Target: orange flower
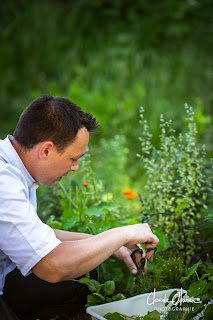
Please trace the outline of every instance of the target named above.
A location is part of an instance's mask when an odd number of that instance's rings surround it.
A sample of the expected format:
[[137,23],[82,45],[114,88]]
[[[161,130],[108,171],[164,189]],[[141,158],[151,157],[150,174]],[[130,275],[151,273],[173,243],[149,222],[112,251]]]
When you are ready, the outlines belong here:
[[85,187],[88,186],[88,182],[83,182],[83,186]]
[[126,190],[122,190],[122,192],[124,195],[128,195],[132,193],[132,189],[124,189]]
[[135,192],[130,193],[125,195],[127,199],[133,199],[137,197],[137,193]]

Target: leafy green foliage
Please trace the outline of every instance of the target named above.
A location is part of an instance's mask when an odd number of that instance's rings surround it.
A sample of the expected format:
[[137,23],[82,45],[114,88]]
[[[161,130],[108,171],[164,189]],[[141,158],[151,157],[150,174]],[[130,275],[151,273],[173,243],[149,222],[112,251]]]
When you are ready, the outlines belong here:
[[[69,231],[73,231],[84,232],[95,234],[102,232],[110,228],[121,226],[123,219],[128,218],[125,216],[121,217],[121,213],[124,212],[121,206],[117,205],[109,205],[105,202],[100,202],[89,206],[89,203],[93,200],[90,192],[85,188],[81,188],[81,191],[77,186],[75,191],[70,188],[68,192],[62,184],[59,184],[58,196],[60,200],[60,209],[62,213],[58,220],[55,220],[52,214],[47,222],[51,227],[58,226],[62,229]],[[131,218],[127,220],[131,221]]]
[[147,177],[147,184],[145,188],[148,192],[143,198],[141,195],[142,211],[142,221],[150,222],[155,226],[161,226],[166,234],[170,234],[170,243],[173,249],[180,250],[185,253],[187,259],[194,253],[196,247],[194,243],[199,231],[194,232],[194,228],[201,218],[202,209],[206,209],[208,201],[207,197],[211,191],[211,179],[205,171],[206,154],[204,145],[201,151],[198,147],[196,137],[197,131],[192,108],[185,105],[187,115],[186,120],[188,124],[188,130],[184,134],[180,133],[178,137],[175,136],[175,131],[172,127],[172,121],[165,121],[162,115],[160,119],[161,124],[160,149],[155,149],[151,142],[151,134],[149,133],[147,121],[144,118],[144,109],[140,108],[140,122],[143,128],[142,136],[140,138],[142,149],[142,155],[137,154],[143,162]]
[[112,319],[116,320],[120,320],[125,319],[125,316],[117,312],[113,312],[115,313],[107,313],[104,317],[109,320],[114,320]]
[[206,280],[201,280],[200,278],[199,280],[192,284],[188,290],[187,292],[189,296],[197,297],[198,296],[202,293],[207,283]]
[[204,316],[204,320],[211,320],[213,316],[213,305],[209,305],[205,311]]
[[159,312],[155,310],[156,311],[148,312],[148,314],[142,317],[140,316],[127,316],[117,312],[111,313],[107,313],[104,317],[109,320],[120,320],[124,319],[128,320],[132,319],[137,320],[160,320],[160,314]]
[[122,314],[117,312],[111,313],[107,313],[104,317],[109,320],[121,320],[126,319],[126,320],[130,319],[141,320],[160,320],[160,313],[157,311],[151,311],[153,312],[148,312],[148,314],[143,317],[139,316],[126,316]]
[[[213,312],[211,301],[213,297],[212,293],[213,291],[213,276],[210,274],[204,274],[201,279],[198,279],[190,285],[187,291],[187,298],[184,293],[176,297],[177,291],[175,291],[170,295],[169,300],[165,305],[166,308],[172,300],[172,306],[176,306],[174,308],[170,307],[168,312],[161,315],[157,310],[153,311],[142,317],[140,315],[134,316],[127,316],[116,312],[105,315],[106,319],[136,319],[140,320],[155,319],[163,319],[170,320],[174,319],[178,320],[186,320],[193,319],[196,315],[200,318],[210,320]],[[186,272],[186,276],[181,278],[181,281],[184,282],[195,275],[198,276],[197,271],[198,267],[203,263],[200,260],[197,264],[192,267]],[[202,280],[205,278],[207,280]]]
[[88,285],[88,289],[93,293],[87,296],[87,306],[91,306],[114,301],[122,300],[126,298],[124,294],[120,293],[115,294],[115,288],[116,290],[115,282],[111,280],[105,282],[101,284],[97,281],[89,278],[89,274],[88,274],[84,277],[86,278],[82,278],[79,280],[74,280],[79,282],[80,283]]
[[[90,154],[88,152],[81,164],[82,168],[82,185],[74,184],[73,188],[68,186],[63,186],[62,184],[58,184],[56,189],[55,195],[60,204],[59,209],[60,214],[58,217],[51,214],[47,222],[52,228],[57,227],[69,231],[85,232],[95,234],[102,232],[110,228],[121,226],[125,223],[137,223],[137,221],[130,217],[120,205],[115,205],[111,203],[108,197],[105,197],[105,193],[103,191],[103,187],[102,182],[97,180],[91,166]],[[83,186],[83,181],[86,182],[87,186]]]
[[[65,96],[96,115],[102,127],[96,141],[104,137],[111,140],[119,133],[127,138],[128,148],[137,147],[138,128],[135,124],[137,117],[137,106],[142,103],[150,108],[147,115],[151,122],[153,135],[156,141],[159,131],[156,121],[161,112],[178,119],[176,123],[179,130],[181,126],[180,107],[186,100],[196,105],[197,115],[203,135],[207,138],[211,147],[211,138],[204,131],[211,132],[211,117],[205,114],[211,110],[212,64],[210,45],[212,41],[211,32],[212,0],[198,1],[174,2],[168,1],[151,3],[142,1],[126,5],[127,1],[118,1],[106,4],[106,1],[91,2],[87,1],[70,2],[60,1],[38,1],[34,3],[24,0],[20,4],[13,0],[0,3],[1,22],[0,35],[2,45],[0,55],[1,72],[0,133],[1,137],[14,130],[18,116],[31,99],[45,93]],[[134,154],[128,160],[133,165],[135,161]],[[128,174],[137,176],[137,169]],[[99,142],[93,142],[97,148]]]
[[[187,310],[191,310],[186,312],[183,318],[188,320],[191,319],[197,315],[201,318],[205,319],[211,319],[209,315],[212,315],[212,306],[211,301],[213,297],[213,278],[212,274],[213,270],[211,270],[211,274],[209,273],[203,275],[202,278],[199,278],[198,275],[197,270],[200,265],[202,265],[202,261],[200,261],[187,270],[186,276],[181,278],[181,282],[184,282],[194,275],[197,275],[197,281],[192,282],[187,291],[187,295],[192,298],[192,302],[182,304],[179,300],[178,306],[183,306]],[[174,312],[170,310],[166,318],[167,319],[174,319]]]
[[161,229],[155,229],[154,232],[157,237],[158,237],[159,241],[159,243],[157,247],[158,253],[162,251],[167,250],[169,247],[170,249],[170,243],[168,235],[164,233],[165,232]]
[[191,277],[191,275],[193,275],[197,270],[198,266],[202,264],[202,263],[200,260],[198,263],[193,265],[192,267],[187,270],[187,275],[185,277],[181,277],[180,281],[183,282]]
[[[181,288],[182,284],[179,279],[184,276],[187,270],[187,266],[184,264],[183,257],[169,257],[162,253],[156,255],[152,263],[148,262],[147,271],[146,273],[138,273],[135,277],[131,276],[131,280],[128,287],[128,293],[130,296],[149,292],[153,292],[153,290],[160,291],[169,289],[174,288]],[[191,282],[187,282],[188,285]]]

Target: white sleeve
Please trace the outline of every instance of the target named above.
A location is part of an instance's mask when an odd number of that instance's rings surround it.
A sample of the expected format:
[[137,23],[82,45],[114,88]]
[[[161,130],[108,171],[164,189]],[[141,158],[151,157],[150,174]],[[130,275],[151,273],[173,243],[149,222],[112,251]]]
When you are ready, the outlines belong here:
[[0,249],[9,257],[11,261],[15,263],[25,277],[29,273],[34,265],[61,243],[56,237],[54,231],[40,220],[32,204],[27,198],[26,188],[23,183],[14,173],[9,170],[0,170],[0,230]]

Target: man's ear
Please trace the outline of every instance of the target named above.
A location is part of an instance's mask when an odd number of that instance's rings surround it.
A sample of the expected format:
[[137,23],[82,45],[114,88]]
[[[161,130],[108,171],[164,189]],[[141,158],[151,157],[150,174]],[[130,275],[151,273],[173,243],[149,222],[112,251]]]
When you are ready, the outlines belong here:
[[42,160],[47,160],[51,154],[52,150],[53,152],[54,147],[54,143],[51,141],[47,141],[43,142],[40,146],[39,151],[39,158]]

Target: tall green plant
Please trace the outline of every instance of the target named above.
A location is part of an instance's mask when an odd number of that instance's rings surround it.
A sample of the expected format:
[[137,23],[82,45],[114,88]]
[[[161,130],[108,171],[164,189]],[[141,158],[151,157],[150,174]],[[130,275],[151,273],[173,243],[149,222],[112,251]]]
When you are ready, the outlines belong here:
[[143,164],[147,178],[147,184],[145,188],[147,192],[145,196],[141,196],[142,210],[142,221],[148,221],[164,229],[165,233],[169,235],[172,247],[183,251],[188,257],[194,253],[196,248],[194,243],[199,231],[194,232],[194,228],[201,216],[201,210],[207,208],[207,198],[208,192],[212,191],[210,178],[205,174],[206,162],[206,153],[204,144],[201,149],[197,143],[197,130],[192,107],[185,105],[186,114],[187,130],[177,136],[172,126],[172,121],[165,121],[162,114],[160,118],[160,126],[161,130],[160,139],[160,146],[157,150],[152,144],[152,139],[147,122],[144,118],[144,109],[140,107],[140,123],[142,126],[142,134],[140,138],[142,149],[142,153],[138,154]]

